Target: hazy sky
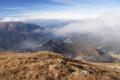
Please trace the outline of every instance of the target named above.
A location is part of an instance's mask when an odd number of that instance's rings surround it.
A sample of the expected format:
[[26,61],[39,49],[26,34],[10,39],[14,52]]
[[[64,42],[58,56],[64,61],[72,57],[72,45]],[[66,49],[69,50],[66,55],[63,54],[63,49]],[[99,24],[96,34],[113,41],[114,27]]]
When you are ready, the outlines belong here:
[[98,16],[98,15],[108,11],[117,11],[119,14],[120,10],[120,0],[0,0],[0,12],[1,10],[0,15],[1,17],[8,16],[22,16],[34,18],[53,18],[57,19],[55,18],[66,19],[81,19],[90,17],[94,17]]

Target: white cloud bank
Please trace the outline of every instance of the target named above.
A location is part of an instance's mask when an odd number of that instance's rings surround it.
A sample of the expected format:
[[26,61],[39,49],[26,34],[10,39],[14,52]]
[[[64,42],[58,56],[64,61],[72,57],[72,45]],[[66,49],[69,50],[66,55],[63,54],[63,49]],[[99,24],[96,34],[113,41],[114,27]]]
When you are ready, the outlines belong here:
[[0,22],[14,22],[19,21],[23,21],[23,22],[27,20],[27,18],[23,17],[3,17],[5,18],[1,18]]
[[[56,29],[53,31],[55,35],[56,33],[57,37],[58,35],[61,36],[71,36],[72,33],[73,34],[75,35],[75,40],[76,40],[80,41],[81,37],[82,36],[78,34],[84,34],[85,40],[86,38],[89,44],[90,41],[90,43],[94,45],[94,44],[98,46],[96,47],[100,47],[103,46],[108,48],[112,48],[109,50],[111,50],[117,53],[119,52],[120,54],[120,16],[115,13],[111,12],[107,12],[109,13],[105,13],[105,14],[100,16],[96,18],[92,18],[84,20],[79,21],[81,22],[72,23],[68,25],[61,28]],[[73,37],[74,39],[74,36],[72,35]],[[77,36],[76,34],[77,32]]]
[[74,33],[88,33],[97,34],[101,34],[105,35],[106,33],[106,35],[110,34],[116,36],[116,35],[118,36],[120,28],[120,15],[119,17],[116,13],[110,12],[109,12],[105,13],[106,14],[100,16],[96,18],[92,18],[84,20],[82,20],[79,22],[73,23],[57,30],[56,33],[60,35],[64,35]]
[[68,10],[64,11],[54,11],[40,12],[26,13],[22,15],[26,15],[26,17],[33,19],[60,19],[73,20],[80,20],[90,18],[94,17],[93,18],[98,16],[101,14],[94,13],[90,13],[87,11],[80,10],[82,11],[78,10]]

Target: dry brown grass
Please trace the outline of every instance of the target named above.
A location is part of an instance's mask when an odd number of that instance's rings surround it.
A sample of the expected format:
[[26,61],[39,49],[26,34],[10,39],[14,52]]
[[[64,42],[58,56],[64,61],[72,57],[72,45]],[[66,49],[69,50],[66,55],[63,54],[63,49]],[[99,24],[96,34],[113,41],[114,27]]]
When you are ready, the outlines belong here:
[[86,62],[69,59],[66,58],[58,54],[57,54],[50,52],[44,51],[46,52],[38,52],[30,54],[21,53],[23,54],[17,53],[10,53],[12,52],[2,53],[0,55],[0,80],[120,80],[120,69],[112,68],[108,66],[106,66],[102,64],[88,63]]

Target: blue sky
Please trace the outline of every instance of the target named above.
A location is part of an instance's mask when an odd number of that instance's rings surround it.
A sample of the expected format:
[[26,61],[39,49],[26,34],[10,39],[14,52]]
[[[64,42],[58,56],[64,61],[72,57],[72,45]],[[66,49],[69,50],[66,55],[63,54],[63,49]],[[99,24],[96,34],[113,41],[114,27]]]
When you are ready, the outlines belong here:
[[[100,14],[106,11],[112,11],[112,10],[120,12],[120,0],[0,0],[0,12],[1,10],[0,15],[1,17],[8,16],[21,16],[30,17],[28,16],[35,18],[71,18],[69,19],[76,18],[82,18],[86,17],[93,16]],[[77,17],[78,16],[80,17]]]

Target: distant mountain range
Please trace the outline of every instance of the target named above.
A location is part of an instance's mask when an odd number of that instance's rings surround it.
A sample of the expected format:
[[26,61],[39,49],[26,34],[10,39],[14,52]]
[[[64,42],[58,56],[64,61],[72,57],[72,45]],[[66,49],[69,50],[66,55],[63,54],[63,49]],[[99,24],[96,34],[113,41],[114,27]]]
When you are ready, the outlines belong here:
[[[21,22],[0,22],[0,49],[7,50],[14,50],[28,48],[28,49],[31,48],[35,48],[37,43],[38,44],[39,44],[44,41],[49,40],[53,38],[57,38],[54,35],[48,32],[45,32],[45,28],[38,25],[33,24],[29,23]],[[37,30],[39,31],[36,31]]]
[[43,43],[50,40],[58,39],[61,40],[62,38],[61,39],[48,31],[45,29],[48,29],[48,27],[44,27],[37,25],[29,23],[23,22],[0,22],[0,49],[3,50],[30,50],[32,51],[37,50],[37,46],[38,47]]
[[22,21],[22,18],[11,21],[12,19],[7,18],[10,20],[8,21],[4,19],[1,19],[0,26],[0,50],[3,51],[7,50],[8,51],[26,52],[41,51],[52,51],[57,53],[62,54],[67,57],[71,58],[82,59],[84,58],[86,60],[97,61],[98,58],[100,62],[101,61],[113,62],[115,60],[108,54],[106,54],[106,49],[107,51],[109,47],[102,47],[100,41],[101,43],[100,37],[95,36],[90,34],[86,34],[80,33],[82,34],[75,33],[63,36],[57,34],[56,31],[67,25],[69,26],[70,24],[76,22],[74,21],[70,21],[52,20],[36,20]]

